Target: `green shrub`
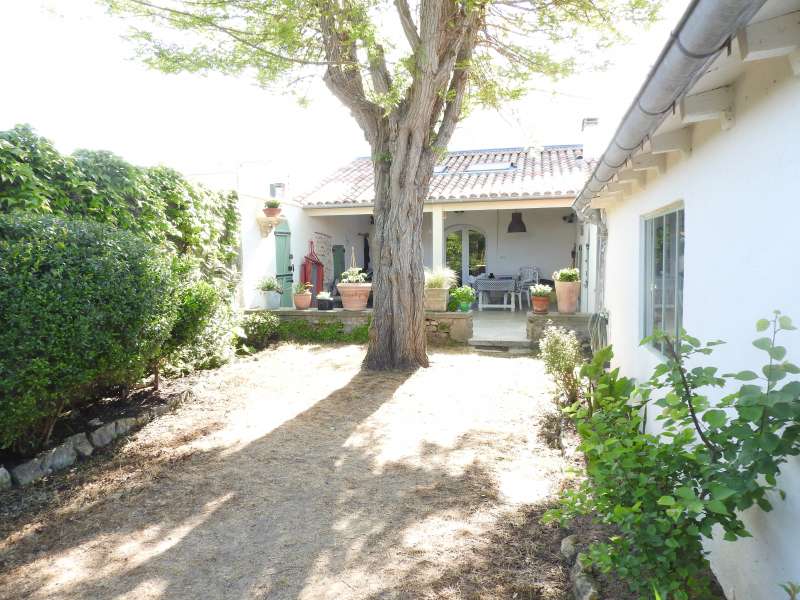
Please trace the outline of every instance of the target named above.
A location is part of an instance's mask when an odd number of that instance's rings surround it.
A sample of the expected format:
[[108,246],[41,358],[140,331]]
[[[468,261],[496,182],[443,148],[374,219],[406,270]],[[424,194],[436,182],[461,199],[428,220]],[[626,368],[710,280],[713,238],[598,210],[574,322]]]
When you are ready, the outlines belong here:
[[269,342],[275,338],[278,331],[279,321],[278,317],[269,312],[263,311],[246,314],[241,324],[247,345],[256,349],[262,349],[266,347]]
[[[112,153],[101,151],[79,150],[69,156],[61,155],[48,140],[39,136],[28,126],[18,126],[13,129],[0,132],[0,213],[19,212],[87,219],[132,232],[158,245],[166,254],[179,257],[193,268],[187,279],[200,278],[213,286],[225,297],[230,295],[237,281],[238,223],[236,194],[221,194],[190,183],[178,173],[165,167],[143,168],[132,165]],[[180,370],[187,368],[192,357],[197,357],[196,367],[222,360],[232,354],[231,336],[222,334],[222,323],[229,321],[230,312],[218,307],[213,329],[199,334],[191,344],[198,346],[194,352],[185,345],[171,356],[181,364]]]
[[281,322],[278,327],[277,337],[282,340],[289,341],[323,343],[350,343],[363,344],[369,341],[369,324],[360,325],[355,327],[349,332],[345,332],[343,323],[339,321],[332,321],[316,323],[298,319]]
[[151,244],[135,236],[104,225],[49,217],[36,217],[19,213],[0,216],[0,447],[33,448],[43,443],[62,408],[92,398],[95,391],[112,386],[128,386],[140,379],[153,360],[160,355],[175,319],[173,297],[175,285],[170,262]]
[[[716,532],[731,542],[749,535],[739,515],[755,506],[770,511],[775,491],[783,499],[785,492],[777,488],[777,478],[788,457],[800,455],[800,381],[780,382],[800,369],[786,360],[786,348],[776,344],[777,335],[795,329],[790,318],[777,312],[772,319],[759,320],[757,331],[771,330],[769,336],[756,339],[753,344],[768,355],[760,374],[749,370],[720,375],[715,367],[699,364],[721,341],[702,343],[684,332],[676,339],[659,331],[641,343],[663,346],[667,357],[647,382],[634,389],[632,381],[619,377],[618,371],[605,372],[604,365],[611,357],[610,348],[598,353],[582,373],[588,377],[592,403],[574,412],[589,477],[576,491],[567,493],[559,510],[549,512],[545,519],[566,522],[578,515],[589,515],[616,528],[621,534],[590,547],[588,559],[603,571],[612,571],[643,595],[655,589],[661,596],[679,600],[711,597],[708,562],[701,541]],[[643,433],[642,411],[657,405],[663,429],[659,436]],[[705,391],[729,385],[737,388],[713,405]]]
[[461,286],[450,291],[450,297],[455,300],[457,304],[467,303],[471,304],[475,301],[476,295],[475,291],[471,287],[467,286]]
[[[175,305],[176,316],[169,335],[163,344],[160,355],[156,360],[154,365],[155,375],[155,389],[159,387],[160,370],[163,362],[172,358],[183,348],[189,347],[194,344],[207,327],[220,301],[219,293],[212,285],[204,281],[190,281],[179,286],[173,298]],[[182,269],[175,274],[181,278],[186,276],[186,272]]]
[[196,370],[211,369],[217,368],[231,361],[236,356],[235,347],[238,341],[237,332],[240,328],[236,312],[232,307],[230,302],[220,301],[207,321],[205,328],[200,332],[193,342],[180,348],[171,354],[163,369],[164,374],[170,376],[184,375]]
[[578,376],[578,371],[583,361],[581,345],[574,331],[554,326],[549,321],[539,342],[540,356],[544,363],[545,371],[553,377],[560,395],[565,403],[572,404],[578,400],[580,391],[580,380]]

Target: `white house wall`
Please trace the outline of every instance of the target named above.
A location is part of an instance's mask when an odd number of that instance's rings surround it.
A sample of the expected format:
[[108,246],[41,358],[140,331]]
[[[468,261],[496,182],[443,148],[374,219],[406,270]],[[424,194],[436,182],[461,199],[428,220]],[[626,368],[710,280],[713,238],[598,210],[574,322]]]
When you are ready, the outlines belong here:
[[[353,249],[355,252],[356,262],[359,266],[363,265],[363,236],[358,234],[371,233],[370,217],[366,215],[328,217],[310,217],[299,207],[287,202],[282,205],[282,215],[288,222],[291,233],[291,249],[296,282],[302,263],[309,250],[309,242],[318,232],[330,236],[332,245],[343,245],[345,249],[345,267],[349,266]],[[257,289],[258,284],[262,279],[276,274],[276,246],[274,232],[263,238],[255,217],[263,208],[263,199],[240,198],[242,258],[243,257],[240,297],[243,308],[265,307],[266,298]],[[333,274],[326,273],[326,280]]]
[[[444,223],[445,231],[459,225],[470,225],[486,235],[487,271],[497,274],[515,274],[521,266],[533,265],[539,267],[541,276],[551,278],[553,271],[572,265],[572,253],[576,239],[576,223],[566,223],[562,218],[571,214],[571,209],[553,208],[520,210],[528,232],[508,234],[507,230],[511,217],[511,210],[446,212]],[[430,266],[432,262],[432,222],[430,214],[425,213],[423,224],[423,245],[425,266]]]
[[[728,341],[708,359],[723,372],[760,368],[766,355],[752,346],[755,321],[778,309],[800,321],[800,229],[798,224],[800,156],[800,78],[792,76],[787,60],[776,60],[747,63],[743,76],[735,82],[735,127],[723,132],[716,121],[694,126],[692,155],[685,160],[671,154],[666,174],[648,181],[646,189],[608,210],[608,247],[605,295],[609,318],[609,341],[614,345],[615,361],[624,374],[645,380],[659,360],[655,352],[638,345],[642,334],[641,217],[677,202],[685,207],[685,270],[683,320],[686,331],[704,340],[721,339]],[[784,468],[779,483],[789,496],[783,502],[775,495],[773,512],[750,511],[744,518],[753,538],[735,542],[715,541],[710,544],[712,566],[730,599],[786,599],[778,583],[800,579],[800,461],[793,457]],[[780,342],[787,347],[789,359],[800,360],[800,331],[781,336]]]

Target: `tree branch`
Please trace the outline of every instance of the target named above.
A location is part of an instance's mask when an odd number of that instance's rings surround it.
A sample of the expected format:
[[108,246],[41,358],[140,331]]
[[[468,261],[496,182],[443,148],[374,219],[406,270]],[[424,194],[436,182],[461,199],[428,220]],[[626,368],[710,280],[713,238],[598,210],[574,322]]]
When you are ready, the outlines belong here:
[[413,53],[416,53],[421,43],[420,37],[413,19],[407,0],[395,0],[395,5],[397,9],[404,32]]

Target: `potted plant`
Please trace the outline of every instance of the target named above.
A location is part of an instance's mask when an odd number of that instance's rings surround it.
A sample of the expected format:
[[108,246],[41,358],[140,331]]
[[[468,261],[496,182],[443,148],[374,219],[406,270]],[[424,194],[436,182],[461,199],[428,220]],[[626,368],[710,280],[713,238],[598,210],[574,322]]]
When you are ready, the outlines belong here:
[[265,206],[263,210],[264,214],[268,217],[277,217],[281,214],[280,201],[275,199],[270,199],[265,202]]
[[476,295],[475,291],[470,286],[462,286],[457,288],[456,288],[450,292],[450,296],[457,304],[461,312],[466,312],[470,311],[473,302],[475,301]]
[[312,299],[311,288],[313,287],[311,283],[301,281],[295,284],[294,289],[293,301],[296,309],[300,310],[304,310],[310,307]]
[[366,308],[371,290],[371,283],[367,283],[367,275],[359,267],[352,267],[342,273],[340,282],[337,286],[342,299],[342,305],[345,310],[362,310]]
[[456,276],[453,270],[446,267],[433,270],[425,269],[424,306],[425,310],[436,311],[446,311],[448,304],[448,295],[449,289],[456,283]]
[[580,273],[578,268],[564,268],[553,273],[553,277],[555,284],[557,300],[558,312],[562,314],[574,314],[577,310],[578,300],[580,292]]
[[537,314],[547,314],[549,310],[550,298],[550,294],[553,292],[551,286],[544,284],[537,284],[530,287],[531,304],[533,312]]
[[283,290],[276,278],[272,277],[265,278],[258,284],[257,289],[265,293],[266,297],[266,309],[276,309],[280,307],[280,298],[283,293]]
[[317,293],[317,309],[321,311],[329,311],[333,310],[333,300],[330,293],[325,291]]

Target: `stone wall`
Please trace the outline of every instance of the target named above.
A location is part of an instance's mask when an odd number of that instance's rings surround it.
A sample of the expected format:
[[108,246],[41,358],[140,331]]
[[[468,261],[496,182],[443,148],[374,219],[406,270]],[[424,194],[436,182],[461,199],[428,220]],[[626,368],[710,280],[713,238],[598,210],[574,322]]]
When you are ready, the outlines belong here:
[[466,344],[473,336],[473,315],[472,311],[466,312],[450,312],[426,311],[426,330],[429,343],[434,344]]
[[543,334],[544,329],[550,324],[574,331],[579,339],[586,347],[590,342],[589,325],[590,313],[561,314],[556,312],[541,315],[528,312],[527,317],[527,336],[536,346]]
[[282,321],[304,320],[312,324],[338,322],[343,323],[344,331],[349,333],[356,327],[367,324],[372,314],[372,309],[367,309],[359,311],[350,311],[339,308],[329,311],[320,311],[314,308],[307,310],[285,309],[279,309],[272,312]]
[[[434,344],[466,344],[473,334],[473,313],[426,311],[426,330],[429,343]],[[332,321],[341,321],[344,325],[344,329],[347,333],[357,326],[367,324],[372,313],[372,309],[367,309],[360,311],[349,311],[338,308],[331,311],[319,311],[313,308],[308,310],[282,309],[272,311],[281,321],[300,320],[305,320],[311,323],[328,323]]]

